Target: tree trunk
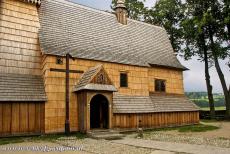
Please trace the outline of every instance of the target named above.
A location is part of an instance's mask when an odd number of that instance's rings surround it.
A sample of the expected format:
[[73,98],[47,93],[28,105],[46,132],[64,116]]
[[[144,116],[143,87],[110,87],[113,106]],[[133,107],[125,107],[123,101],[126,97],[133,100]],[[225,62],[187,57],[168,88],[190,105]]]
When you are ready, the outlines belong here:
[[[225,7],[226,11],[227,9],[225,16],[227,17],[229,15],[230,11],[229,2],[228,4],[227,0],[224,1],[225,5],[224,3]],[[226,24],[228,33],[226,34],[228,34],[228,38],[230,41],[230,23],[228,23]]]
[[214,101],[213,97],[212,90],[213,89],[210,81],[209,68],[208,60],[207,51],[204,51],[204,55],[205,67],[205,75],[207,90],[209,102],[210,112],[211,118],[214,119],[215,117],[215,112]]
[[211,119],[214,119],[215,117],[215,109],[213,96],[212,89],[213,89],[210,81],[209,66],[208,60],[208,56],[207,47],[205,43],[204,34],[201,34],[202,47],[204,52],[204,56],[205,68],[205,77],[207,90],[209,102],[210,111]]
[[225,80],[224,75],[220,67],[218,59],[217,51],[216,51],[214,42],[213,38],[213,34],[211,28],[209,28],[209,37],[211,44],[211,48],[214,61],[216,70],[218,74],[222,87],[224,94],[225,98],[226,110],[226,118],[229,119],[230,119],[230,88],[228,91],[227,85]]
[[229,41],[230,39],[230,24],[227,24],[228,36]]
[[224,76],[224,74],[223,74],[219,64],[218,59],[215,55],[214,58],[215,65],[219,78],[220,79],[224,94],[225,98],[226,110],[226,118],[229,119],[230,119],[230,94],[228,89],[226,83]]

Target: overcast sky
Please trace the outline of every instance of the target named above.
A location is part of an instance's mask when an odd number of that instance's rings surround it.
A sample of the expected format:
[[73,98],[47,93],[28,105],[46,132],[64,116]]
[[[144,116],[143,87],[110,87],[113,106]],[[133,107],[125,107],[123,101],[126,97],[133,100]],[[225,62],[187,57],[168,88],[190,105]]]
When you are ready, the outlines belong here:
[[[184,83],[185,91],[206,91],[205,77],[204,72],[204,64],[197,61],[196,58],[192,58],[194,59],[188,61],[184,61],[182,58],[178,57],[178,58],[184,66],[185,66],[190,69],[189,71],[185,71],[184,74]],[[95,8],[102,10],[110,10],[111,0],[71,0],[81,4]],[[218,76],[214,67],[213,66],[210,70],[211,80],[213,87],[213,91],[216,92],[222,92],[222,90],[220,82]],[[230,72],[229,68],[224,64],[227,62],[221,61],[221,66],[223,71],[225,75],[226,80],[229,86],[230,82]],[[149,7],[152,7],[155,3],[156,0],[146,0],[145,5]]]

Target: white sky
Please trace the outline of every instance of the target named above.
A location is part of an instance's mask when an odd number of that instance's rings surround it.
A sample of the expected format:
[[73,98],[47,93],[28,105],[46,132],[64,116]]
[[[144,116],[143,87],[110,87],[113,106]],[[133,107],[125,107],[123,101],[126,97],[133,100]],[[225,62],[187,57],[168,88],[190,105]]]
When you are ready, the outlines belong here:
[[[191,59],[193,60],[185,61],[179,57],[179,59],[183,65],[190,69],[189,71],[185,71],[184,74],[184,83],[185,91],[206,91],[206,87],[204,71],[204,64],[200,62],[197,61],[196,58]],[[81,4],[95,8],[102,10],[110,10],[111,0],[71,0]],[[222,90],[220,82],[218,76],[216,72],[215,67],[210,68],[211,82],[213,86],[213,91],[216,92],[222,92]],[[221,61],[220,60],[222,70],[225,75],[226,80],[229,86],[230,82],[230,72],[229,68],[224,64],[227,62]],[[151,7],[155,4],[156,0],[146,0],[145,4],[147,7]]]

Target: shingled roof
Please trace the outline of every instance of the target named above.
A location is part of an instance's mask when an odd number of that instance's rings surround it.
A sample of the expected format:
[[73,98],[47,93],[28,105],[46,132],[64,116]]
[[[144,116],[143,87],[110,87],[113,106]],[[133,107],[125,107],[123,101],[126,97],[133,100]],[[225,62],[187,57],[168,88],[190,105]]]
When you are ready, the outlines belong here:
[[152,94],[149,96],[131,96],[115,95],[113,99],[113,112],[116,113],[144,113],[163,112],[171,112],[192,111],[198,111],[199,109],[196,105],[183,95],[160,94]]
[[91,81],[98,72],[102,69],[103,69],[103,66],[102,65],[98,65],[96,66],[91,68],[86,71],[81,77],[77,85],[74,87],[73,91],[88,90],[95,90],[112,91],[117,91],[117,89],[113,86],[115,85],[100,84],[90,83]]
[[164,28],[129,19],[128,20],[128,25],[121,25],[117,20],[115,14],[110,13],[98,10],[63,0],[43,0],[39,10],[39,17],[41,26],[39,32],[39,38],[42,51],[46,54],[63,56],[67,53],[70,53],[73,57],[85,59],[97,60],[111,62],[149,67],[153,65],[171,67],[179,69],[186,69],[180,63],[174,54],[167,34]]
[[44,87],[43,80],[41,76],[28,75],[12,74],[4,74],[0,73],[0,101],[46,101],[46,96]]

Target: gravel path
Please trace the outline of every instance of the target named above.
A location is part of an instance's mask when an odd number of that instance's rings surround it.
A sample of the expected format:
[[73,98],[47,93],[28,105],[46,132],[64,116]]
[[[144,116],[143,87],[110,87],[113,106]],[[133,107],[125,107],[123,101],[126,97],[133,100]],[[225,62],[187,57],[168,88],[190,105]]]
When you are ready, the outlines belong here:
[[230,122],[216,122],[212,123],[208,123],[206,124],[213,125],[220,127],[221,128],[216,130],[204,132],[178,132],[177,130],[165,131],[155,131],[149,132],[144,134],[144,139],[154,140],[159,141],[173,142],[178,143],[183,143],[201,145],[209,145],[213,146],[226,148],[230,148]]
[[[64,137],[66,138],[61,138],[53,142],[42,141],[34,142],[27,142],[4,145],[0,145],[0,153],[3,154],[54,154],[58,153],[65,154],[154,154],[155,149],[144,148],[126,145],[123,144],[113,143],[111,141],[105,140],[99,140],[87,138],[83,139],[78,139],[74,137]],[[43,150],[47,147],[52,148],[59,147],[82,147],[82,151],[74,151],[70,150],[64,151],[45,151],[21,150],[11,151],[13,150],[2,150],[6,148],[7,147],[41,147],[44,149]]]
[[[60,148],[68,148],[70,147],[62,146],[59,144],[51,142],[44,141],[40,141],[38,142],[28,142],[16,143],[4,145],[0,145],[0,154],[58,154],[56,153],[65,154],[91,154],[89,153],[84,151],[68,150],[61,150]],[[33,148],[35,148],[37,147],[40,149],[38,150],[33,150]],[[28,149],[17,149],[16,151],[16,148],[30,148]],[[59,149],[53,150],[51,150],[53,148],[59,148]],[[15,148],[13,149],[8,149],[10,148]],[[50,147],[51,149],[49,149]]]
[[190,132],[182,133],[175,130],[173,131],[166,131],[167,133],[168,134],[183,135],[197,137],[214,138],[221,138],[230,139],[230,122],[224,121],[220,121],[218,122],[210,122],[206,123],[202,122],[200,123],[203,124],[211,125],[219,127],[219,129],[211,131],[203,132]]
[[97,140],[89,138],[87,138],[79,140],[72,138],[63,138],[56,141],[56,143],[57,143],[64,146],[72,146],[70,147],[77,146],[81,146],[83,147],[83,151],[90,153],[99,154],[124,154],[150,154],[155,151],[154,150],[154,149],[143,148],[132,146],[127,145],[123,144],[114,143],[110,141],[106,140]]
[[123,138],[125,139],[111,141],[111,142],[122,144],[130,145],[138,147],[147,148],[157,149],[161,150],[165,150],[168,152],[172,151],[177,153],[181,153],[200,154],[229,154],[230,152],[230,148],[223,148],[212,146],[203,145],[187,144],[181,143],[165,142],[149,140],[139,139]]
[[159,141],[173,142],[178,143],[197,144],[198,145],[208,145],[215,146],[219,147],[230,148],[230,139],[222,138],[210,138],[199,136],[201,137],[196,136],[181,134],[183,135],[173,134],[167,134],[167,132],[152,132],[144,135],[144,139],[154,140]]

